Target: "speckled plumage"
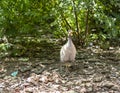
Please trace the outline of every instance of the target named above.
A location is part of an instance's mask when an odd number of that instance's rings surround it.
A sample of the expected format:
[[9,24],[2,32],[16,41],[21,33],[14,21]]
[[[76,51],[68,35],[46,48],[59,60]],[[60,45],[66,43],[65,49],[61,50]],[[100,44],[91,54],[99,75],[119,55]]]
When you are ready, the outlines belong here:
[[71,32],[69,32],[68,35],[68,39],[67,43],[63,46],[62,47],[60,51],[60,61],[63,62],[70,62],[68,61],[74,62],[75,60],[76,53],[76,49],[72,41],[71,36]]

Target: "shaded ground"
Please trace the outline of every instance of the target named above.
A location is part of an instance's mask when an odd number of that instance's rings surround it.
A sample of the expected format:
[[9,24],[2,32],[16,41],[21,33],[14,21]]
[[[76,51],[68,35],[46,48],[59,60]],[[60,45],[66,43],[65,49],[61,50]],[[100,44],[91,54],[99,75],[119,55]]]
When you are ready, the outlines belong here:
[[[44,59],[38,58],[10,58],[5,58],[0,61],[1,66],[0,71],[0,93],[120,93],[120,49],[119,47],[117,48],[111,48],[110,50],[106,51],[99,49],[91,48],[93,49],[80,49],[78,52],[76,59],[76,64],[66,64],[62,64],[62,68],[60,65],[61,65],[59,61],[59,52],[50,53],[49,56]],[[66,69],[66,65],[68,66],[68,72]]]

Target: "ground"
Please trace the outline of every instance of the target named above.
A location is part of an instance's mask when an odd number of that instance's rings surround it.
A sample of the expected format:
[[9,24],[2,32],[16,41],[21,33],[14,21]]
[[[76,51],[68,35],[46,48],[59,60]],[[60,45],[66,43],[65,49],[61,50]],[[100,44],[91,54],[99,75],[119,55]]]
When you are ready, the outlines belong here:
[[[0,93],[120,93],[120,48],[118,47],[114,48],[112,47],[108,50],[104,50],[96,48],[78,49],[75,64],[61,64],[59,61],[59,51],[52,53],[49,54],[50,57],[42,59],[38,57],[34,58],[18,57],[6,57],[0,60],[0,88]],[[66,70],[66,65],[67,65],[67,69]]]

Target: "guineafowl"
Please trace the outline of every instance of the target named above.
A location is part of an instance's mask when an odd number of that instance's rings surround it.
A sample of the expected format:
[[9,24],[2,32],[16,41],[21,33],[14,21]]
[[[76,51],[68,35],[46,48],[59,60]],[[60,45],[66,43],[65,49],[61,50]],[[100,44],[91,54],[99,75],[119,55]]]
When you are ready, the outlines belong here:
[[[69,30],[68,33],[68,40],[66,44],[62,46],[62,47],[60,51],[60,61],[65,63],[74,62],[75,60],[76,54],[76,50],[75,46],[72,41],[72,30]],[[67,67],[67,66],[66,65],[66,67]]]

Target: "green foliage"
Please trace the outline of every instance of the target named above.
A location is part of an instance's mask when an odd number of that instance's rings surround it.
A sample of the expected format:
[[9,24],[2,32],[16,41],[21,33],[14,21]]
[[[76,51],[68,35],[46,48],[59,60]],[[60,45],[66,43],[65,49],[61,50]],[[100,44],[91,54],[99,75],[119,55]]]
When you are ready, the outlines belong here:
[[[61,30],[72,29],[77,32],[76,37],[76,38],[80,39],[77,41],[83,40],[84,44],[91,40],[96,39],[100,40],[100,41],[108,39],[119,38],[120,34],[120,26],[119,28],[120,23],[118,22],[120,19],[119,14],[120,16],[119,10],[118,10],[120,7],[120,2],[117,1],[119,0],[113,0],[109,1],[107,0],[103,1],[97,0],[58,0],[59,2],[56,10],[59,15],[57,20],[58,20],[59,25],[59,29]],[[115,11],[116,10],[118,11]]]
[[[5,35],[6,36],[8,40],[8,44],[4,42],[0,44],[0,49],[6,52],[9,48],[9,43],[14,44],[15,44],[16,40],[18,40],[20,45],[22,45],[24,41],[25,41],[26,46],[24,47],[28,46],[30,45],[32,41],[31,40],[24,40],[23,38],[25,37],[29,38],[30,37],[51,38],[61,38],[66,36],[67,32],[65,32],[69,29],[71,29],[75,32],[73,41],[74,40],[75,40],[77,44],[81,44],[81,46],[86,45],[90,42],[92,42],[96,41],[96,43],[103,42],[107,40],[119,39],[120,35],[120,4],[119,0],[0,0],[0,36],[2,39]],[[17,55],[22,54],[26,52],[27,48],[23,48],[21,53],[21,49],[16,49],[20,51],[13,54]]]
[[0,35],[1,37],[4,33],[5,34],[9,36],[24,35],[22,34],[29,35],[33,35],[38,36],[50,33],[54,33],[55,37],[59,37],[64,35],[66,34],[65,30],[72,29],[77,32],[79,37],[84,38],[88,35],[93,34],[92,29],[96,29],[96,33],[105,33],[107,37],[111,38],[116,37],[118,37],[120,33],[120,29],[119,24],[120,26],[119,19],[120,21],[119,12],[119,8],[120,8],[118,0],[110,0],[108,3],[108,0],[103,1],[95,0],[46,0],[42,1],[34,0],[1,0],[0,3]]
[[31,0],[1,0],[0,3],[1,12],[0,13],[0,27],[1,33],[5,34],[9,36],[13,36],[13,37],[17,35],[24,35],[22,34],[29,35],[40,35],[42,34],[38,31],[41,31],[45,33],[50,33],[50,31],[54,25],[51,25],[52,21],[53,23],[55,19],[54,14],[51,13],[52,10],[50,9],[55,5],[55,1],[43,0],[45,1]]
[[11,46],[11,44],[7,43],[3,43],[1,44],[0,45],[0,52],[4,52],[2,51],[6,52]]

